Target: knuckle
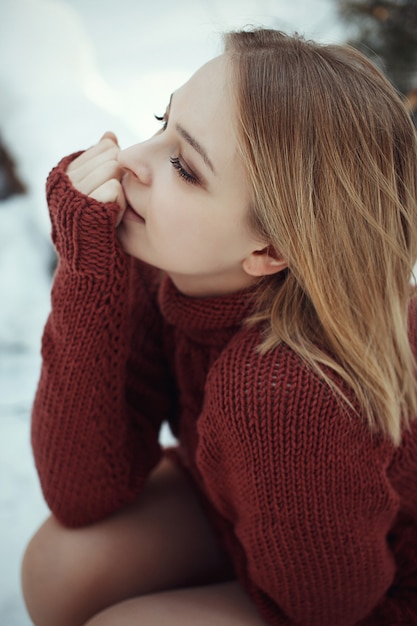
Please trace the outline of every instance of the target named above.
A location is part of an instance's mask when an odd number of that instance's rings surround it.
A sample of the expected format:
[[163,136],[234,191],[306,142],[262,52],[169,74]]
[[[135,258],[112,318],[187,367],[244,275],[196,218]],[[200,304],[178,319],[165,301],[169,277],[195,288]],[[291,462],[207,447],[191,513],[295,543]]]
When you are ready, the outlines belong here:
[[108,181],[107,182],[108,190],[109,194],[115,197],[119,194],[120,185],[119,181],[113,178]]
[[110,138],[106,137],[102,139],[100,143],[101,143],[103,147],[110,150],[111,149],[116,149],[117,147],[113,140]]

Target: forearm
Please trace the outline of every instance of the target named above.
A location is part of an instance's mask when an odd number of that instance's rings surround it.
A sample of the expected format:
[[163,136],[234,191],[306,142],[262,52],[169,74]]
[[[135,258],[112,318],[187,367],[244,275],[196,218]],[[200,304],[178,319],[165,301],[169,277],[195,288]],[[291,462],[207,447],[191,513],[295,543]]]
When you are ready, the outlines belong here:
[[126,339],[124,335],[127,313],[122,302],[112,307],[106,303],[107,296],[103,286],[92,284],[84,277],[65,277],[65,292],[61,298],[62,285],[58,281],[54,288],[54,309],[46,326],[43,341],[43,366],[32,415],[32,436],[35,459],[46,500],[56,515],[68,523],[83,523],[102,516],[134,497],[140,490],[149,470],[158,459],[157,436],[145,419],[141,420],[142,429],[137,428],[138,415],[133,416],[125,400]]
[[129,261],[118,243],[115,230],[117,206],[100,204],[75,192],[63,171],[64,163],[51,176],[48,182],[48,196],[53,226],[53,238],[59,254],[59,262],[52,292],[52,310],[45,329],[42,348],[43,364],[32,415],[32,437],[35,459],[45,497],[54,514],[65,523],[71,525],[84,524],[100,518],[130,501],[139,493],[150,470],[159,459],[158,434],[136,407],[135,412],[126,401],[126,372],[131,332],[130,326]]

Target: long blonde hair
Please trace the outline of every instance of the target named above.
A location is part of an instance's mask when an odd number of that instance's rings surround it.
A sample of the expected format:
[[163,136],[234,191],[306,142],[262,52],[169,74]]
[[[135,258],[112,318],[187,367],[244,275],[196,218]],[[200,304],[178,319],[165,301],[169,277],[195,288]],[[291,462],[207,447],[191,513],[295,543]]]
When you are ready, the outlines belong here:
[[[289,262],[286,276],[267,277],[263,283],[259,308],[251,322],[265,322],[267,330],[261,350],[265,351],[283,342],[289,345],[351,405],[365,412],[372,430],[386,434],[397,445],[400,441],[402,428],[417,414],[415,363],[408,338],[407,313],[412,292],[411,283],[417,255],[417,144],[414,126],[401,100],[385,77],[361,54],[348,46],[322,45],[269,29],[230,32],[225,36],[226,52],[231,61],[233,92],[236,101],[238,142],[253,190],[253,203],[250,216],[252,228]],[[334,382],[339,376],[354,393],[354,402],[342,389],[345,385]]]

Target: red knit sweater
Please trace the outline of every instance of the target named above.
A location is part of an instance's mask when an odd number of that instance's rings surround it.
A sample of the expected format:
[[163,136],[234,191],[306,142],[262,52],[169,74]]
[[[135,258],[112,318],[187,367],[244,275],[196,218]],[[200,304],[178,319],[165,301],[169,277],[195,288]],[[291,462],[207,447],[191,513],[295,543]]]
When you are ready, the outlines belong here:
[[[168,277],[124,255],[115,233],[117,205],[102,205],[74,190],[64,172],[69,160],[65,158],[49,177],[47,188],[54,242],[60,257],[52,292],[52,309],[43,337],[43,365],[33,410],[32,433],[35,459],[46,500],[56,517],[69,527],[92,523],[137,498],[150,471],[163,455],[157,438],[161,423],[168,420],[180,442],[180,455],[198,488],[209,515],[233,561],[237,574],[267,624],[279,626],[417,625],[417,430],[406,435],[399,449],[369,432],[366,423],[341,406],[334,394],[285,344],[261,356],[256,351],[261,331],[241,325],[253,306],[250,291],[219,298],[191,299],[178,292]],[[410,339],[417,347],[417,316],[411,314]]]

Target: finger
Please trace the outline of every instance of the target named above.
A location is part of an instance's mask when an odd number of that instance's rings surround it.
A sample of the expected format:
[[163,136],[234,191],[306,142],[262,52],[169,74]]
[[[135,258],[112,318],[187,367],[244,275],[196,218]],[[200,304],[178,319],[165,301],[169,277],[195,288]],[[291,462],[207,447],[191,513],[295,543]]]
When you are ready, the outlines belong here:
[[121,184],[116,178],[108,180],[90,194],[90,196],[99,202],[102,203],[116,202],[119,206],[122,214],[126,208],[126,201]]
[[[73,184],[77,189],[79,184],[96,170],[98,170],[109,163],[114,163],[116,166],[118,162],[118,155],[121,150],[112,143],[112,147],[103,152],[96,154],[90,152],[89,159],[85,158],[84,161],[79,161],[78,163],[74,163],[73,167],[67,169],[67,174]],[[110,178],[114,176],[111,175]]]
[[107,161],[99,167],[88,173],[82,180],[75,183],[74,185],[77,190],[86,195],[91,196],[99,188],[107,182],[113,180],[113,179],[119,181],[122,177],[123,171],[117,161]]
[[113,142],[118,146],[118,140],[115,134],[111,131],[106,131],[102,137],[100,141],[102,141],[105,139],[109,139]]
[[83,166],[92,159],[101,154],[105,153],[109,151],[118,151],[120,150],[117,144],[111,138],[102,136],[104,137],[96,144],[84,152],[70,163],[67,169],[67,172],[71,172],[78,168]]

